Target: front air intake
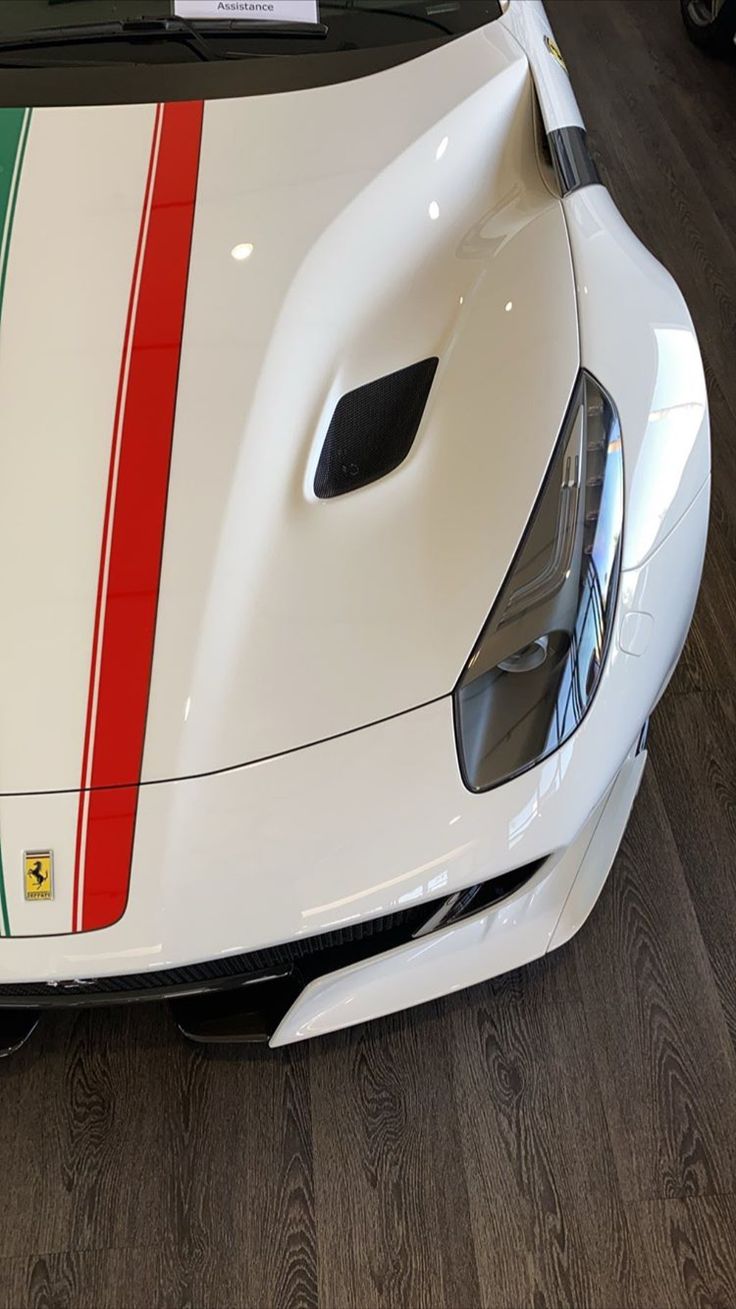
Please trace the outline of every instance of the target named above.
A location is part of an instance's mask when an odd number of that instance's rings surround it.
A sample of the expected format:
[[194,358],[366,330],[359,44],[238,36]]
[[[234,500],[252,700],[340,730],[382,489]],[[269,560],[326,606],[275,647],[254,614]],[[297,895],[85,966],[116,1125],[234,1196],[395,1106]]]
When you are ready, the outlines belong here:
[[314,490],[316,497],[325,499],[342,495],[378,480],[398,467],[406,457],[416,436],[439,360],[435,356],[388,375],[345,394],[338,403],[329,426],[315,475]]

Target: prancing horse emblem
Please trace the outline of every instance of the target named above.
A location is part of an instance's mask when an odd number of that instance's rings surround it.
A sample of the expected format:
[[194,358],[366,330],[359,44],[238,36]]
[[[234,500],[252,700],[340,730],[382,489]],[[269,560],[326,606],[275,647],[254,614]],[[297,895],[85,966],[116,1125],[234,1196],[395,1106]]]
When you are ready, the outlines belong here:
[[24,852],[24,885],[25,899],[31,901],[52,900],[54,896],[53,873],[53,850],[47,849],[28,851]]
[[36,860],[33,866],[28,868],[28,873],[29,877],[35,880],[37,888],[41,887],[48,877],[48,872],[43,869],[42,861]]

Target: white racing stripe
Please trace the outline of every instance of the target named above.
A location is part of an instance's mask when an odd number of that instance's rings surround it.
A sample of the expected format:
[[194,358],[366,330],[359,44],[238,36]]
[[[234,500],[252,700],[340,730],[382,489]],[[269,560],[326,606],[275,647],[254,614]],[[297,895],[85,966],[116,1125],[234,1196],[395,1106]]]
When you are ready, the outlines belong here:
[[[4,475],[0,481],[0,591],[6,632],[13,636],[0,645],[0,793],[78,788],[80,782],[103,521],[120,365],[150,152],[155,106],[34,110],[18,195],[3,304],[3,331],[0,358],[0,437]],[[38,814],[32,830],[17,830],[4,805],[3,860],[12,935],[69,931],[72,914],[73,851],[76,816],[73,805],[41,802],[23,813]],[[43,906],[23,899],[22,850],[50,847],[56,851],[55,901]]]

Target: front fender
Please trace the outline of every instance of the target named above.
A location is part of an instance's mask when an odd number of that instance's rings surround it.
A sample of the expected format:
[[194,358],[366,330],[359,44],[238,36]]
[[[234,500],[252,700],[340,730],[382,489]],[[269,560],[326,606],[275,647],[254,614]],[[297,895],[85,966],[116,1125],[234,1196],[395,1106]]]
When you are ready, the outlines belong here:
[[643,565],[681,519],[710,475],[709,424],[705,381],[698,343],[686,304],[674,280],[627,226],[606,189],[599,185],[573,192],[563,202],[570,240],[577,292],[582,363],[614,397],[621,418],[626,484],[626,516],[623,569],[632,569]]

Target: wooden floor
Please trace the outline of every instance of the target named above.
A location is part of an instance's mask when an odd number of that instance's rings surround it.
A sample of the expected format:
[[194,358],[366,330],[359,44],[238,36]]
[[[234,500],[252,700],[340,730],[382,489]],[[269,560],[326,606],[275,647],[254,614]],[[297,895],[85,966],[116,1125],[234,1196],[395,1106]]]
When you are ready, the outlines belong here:
[[549,0],[549,9],[609,184],[630,223],[678,278],[693,312],[706,359],[713,421],[715,482],[710,549],[696,622],[675,681],[652,725],[650,766],[613,876],[591,920],[571,947],[522,972],[370,1027],[278,1053],[203,1052],[182,1043],[158,1008],[50,1019],[42,1036],[0,1068],[0,1306],[4,1309],[270,1309],[283,1306],[328,1309],[475,1309],[671,1309],[735,1309],[736,1280],[736,66],[715,65],[687,45],[673,0]]

